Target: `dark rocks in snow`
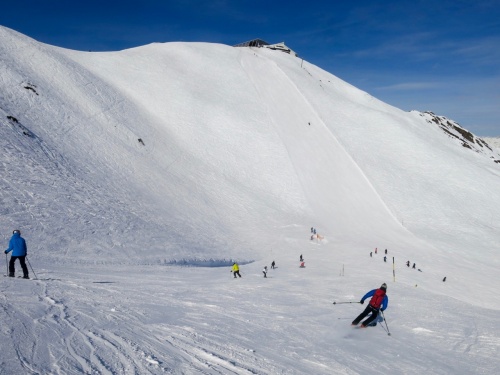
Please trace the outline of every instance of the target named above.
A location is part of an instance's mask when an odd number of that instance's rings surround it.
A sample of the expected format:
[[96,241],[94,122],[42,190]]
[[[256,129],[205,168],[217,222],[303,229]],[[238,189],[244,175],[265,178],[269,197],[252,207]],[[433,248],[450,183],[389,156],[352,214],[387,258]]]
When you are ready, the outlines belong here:
[[34,92],[37,96],[39,95],[35,89],[36,87],[37,86],[29,83],[28,83],[23,87],[27,90]]
[[18,119],[13,116],[8,115],[7,118],[10,122],[16,125],[22,132],[22,134],[32,138],[36,137],[35,136],[30,130],[20,123]]
[[[450,120],[443,116],[438,116],[431,112],[425,112],[419,114],[426,119],[427,123],[433,123],[438,125],[444,133],[445,133],[450,137],[459,141],[463,147],[482,154],[486,154],[493,158],[495,163],[500,163],[497,159],[497,155],[492,147],[490,147],[486,141],[476,136],[462,127],[454,121]],[[495,154],[492,157],[491,154]]]

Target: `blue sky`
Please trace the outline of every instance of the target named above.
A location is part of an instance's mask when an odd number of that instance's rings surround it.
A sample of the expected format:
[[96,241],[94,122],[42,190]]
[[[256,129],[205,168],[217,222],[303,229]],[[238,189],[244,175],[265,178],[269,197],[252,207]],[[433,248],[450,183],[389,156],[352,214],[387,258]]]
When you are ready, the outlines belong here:
[[0,25],[11,28],[44,43],[79,50],[104,51],[120,50],[156,42],[184,41],[211,42],[232,45],[259,37],[271,43],[284,42],[306,60],[334,74],[355,86],[388,103],[404,110],[432,111],[437,114],[449,117],[479,136],[500,136],[500,0],[414,0],[384,1],[370,0],[350,1],[321,0],[299,1],[224,0],[202,1],[198,0],[158,1],[151,0],[133,1],[103,1],[20,0],[3,2],[0,13]]

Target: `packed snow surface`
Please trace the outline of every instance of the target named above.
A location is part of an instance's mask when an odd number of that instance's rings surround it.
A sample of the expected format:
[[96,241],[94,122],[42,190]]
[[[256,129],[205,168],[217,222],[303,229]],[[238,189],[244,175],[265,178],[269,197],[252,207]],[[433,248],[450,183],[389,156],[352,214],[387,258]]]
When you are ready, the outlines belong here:
[[[71,51],[39,43],[12,30],[0,26],[0,238],[6,249],[13,229],[20,229],[28,244],[30,279],[0,278],[0,374],[494,374],[500,372],[500,277],[500,164],[459,144],[418,112],[405,112],[390,106],[300,58],[264,48],[240,48],[204,43],[154,44],[118,52],[98,53]],[[390,307],[384,312],[386,321],[368,329],[351,328],[350,322],[365,308],[358,303],[363,294],[387,282]],[[231,269],[234,260],[239,263],[242,277],[234,280]],[[264,279],[261,268],[275,260],[277,265]],[[299,268],[299,255],[305,258],[305,268]]]

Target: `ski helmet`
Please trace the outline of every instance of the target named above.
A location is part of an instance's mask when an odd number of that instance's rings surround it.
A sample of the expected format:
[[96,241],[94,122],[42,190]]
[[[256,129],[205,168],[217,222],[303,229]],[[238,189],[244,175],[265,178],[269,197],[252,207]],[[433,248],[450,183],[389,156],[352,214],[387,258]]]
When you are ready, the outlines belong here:
[[380,288],[381,289],[382,289],[386,290],[387,288],[387,284],[385,283],[383,283]]
[[16,229],[17,230],[13,230],[13,234],[17,234],[16,233],[20,235],[21,234],[20,230]]

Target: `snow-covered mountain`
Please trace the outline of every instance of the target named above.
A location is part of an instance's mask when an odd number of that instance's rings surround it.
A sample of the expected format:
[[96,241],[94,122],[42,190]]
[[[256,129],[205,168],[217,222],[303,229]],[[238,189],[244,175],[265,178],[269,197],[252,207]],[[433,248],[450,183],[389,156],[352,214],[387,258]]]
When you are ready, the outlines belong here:
[[[28,243],[33,281],[2,279],[2,369],[8,373],[218,373],[297,374],[428,373],[494,373],[499,366],[500,323],[497,273],[500,236],[500,156],[498,151],[454,122],[429,112],[405,112],[386,104],[317,67],[279,50],[200,43],[153,44],[119,52],[97,53],[73,51],[46,45],[0,26],[0,77],[1,227],[6,248],[12,229],[20,228]],[[389,282],[390,306],[386,313],[392,337],[378,328],[366,332],[352,331],[348,324],[361,310],[361,305],[332,305],[332,301],[358,301],[365,291]],[[261,268],[275,259],[279,266],[267,281],[262,278]],[[232,261],[241,263],[242,280],[227,279]],[[299,254],[306,257],[306,269],[298,269]],[[315,226],[319,235],[311,240],[310,228]],[[405,267],[408,260],[417,265],[414,271]],[[388,262],[381,260],[387,248]]]
[[500,138],[498,137],[483,137],[483,138],[492,148],[496,149],[497,153],[500,152]]
[[476,136],[462,127],[457,123],[442,116],[437,116],[431,112],[420,113],[420,116],[425,117],[427,122],[437,124],[446,134],[460,142],[462,146],[478,153],[484,154],[490,157],[496,163],[500,163],[494,141],[489,146],[488,141],[492,138],[480,138]]

